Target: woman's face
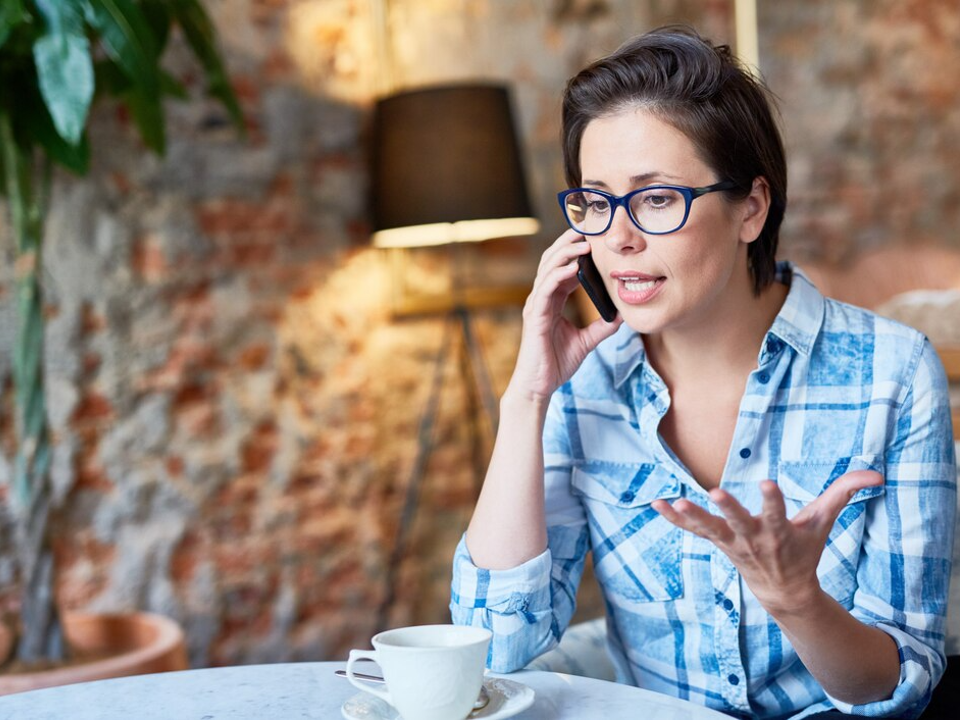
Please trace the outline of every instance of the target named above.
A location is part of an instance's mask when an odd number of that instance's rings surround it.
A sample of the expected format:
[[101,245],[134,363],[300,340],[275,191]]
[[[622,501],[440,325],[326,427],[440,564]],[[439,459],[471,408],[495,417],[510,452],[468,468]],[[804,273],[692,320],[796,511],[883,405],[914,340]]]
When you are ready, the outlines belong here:
[[[718,193],[709,193],[694,200],[685,226],[668,235],[647,235],[633,224],[622,207],[617,209],[611,226],[604,235],[589,237],[594,261],[624,321],[637,332],[654,334],[666,331],[694,329],[735,317],[739,308],[752,299],[750,278],[746,260],[746,248],[762,228],[749,219],[752,204],[750,199],[732,205]],[[629,109],[589,122],[582,136],[580,154],[583,187],[601,189],[619,196],[646,186],[661,184],[702,187],[722,180],[700,159],[692,142],[682,133],[643,109]]]

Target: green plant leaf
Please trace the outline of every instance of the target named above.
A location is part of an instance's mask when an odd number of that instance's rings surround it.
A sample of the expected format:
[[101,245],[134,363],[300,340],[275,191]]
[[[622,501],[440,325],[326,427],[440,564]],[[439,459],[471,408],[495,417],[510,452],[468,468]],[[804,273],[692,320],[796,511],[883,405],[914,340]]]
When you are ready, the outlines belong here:
[[139,130],[144,143],[159,155],[163,155],[165,151],[165,126],[160,94],[147,95],[141,87],[133,86],[129,91],[121,95],[122,100],[129,110],[133,119]]
[[212,24],[204,9],[197,0],[171,0],[170,7],[177,21],[183,30],[189,44],[205,70],[208,82],[208,92],[223,103],[237,128],[243,133],[245,128],[241,109],[228,79],[216,47],[215,32]]
[[95,96],[99,97],[105,95],[119,96],[128,91],[132,86],[132,82],[121,68],[114,62],[108,58],[98,59],[94,64],[95,82],[96,87]]
[[89,171],[90,145],[84,132],[76,143],[68,143],[57,130],[44,102],[33,86],[27,85],[21,88],[22,105],[18,114],[18,133],[21,137],[26,136],[42,148],[51,159],[78,175],[84,175]]
[[25,11],[22,0],[0,0],[0,48],[4,45],[13,28],[28,18]]
[[183,84],[172,75],[164,70],[161,70],[161,89],[164,96],[171,96],[181,100],[186,100],[189,96],[187,89]]
[[74,145],[79,142],[85,126],[94,91],[94,75],[89,42],[83,31],[82,13],[73,0],[37,0],[37,5],[45,24],[45,31],[33,44],[33,54],[40,89],[57,131],[63,139]]
[[167,43],[172,22],[172,17],[169,5],[169,0],[140,0],[140,8],[153,34],[156,51],[158,57],[162,56]]
[[131,0],[83,0],[87,22],[99,33],[100,42],[107,54],[147,96],[158,96],[160,88],[159,63],[155,39],[143,14]]

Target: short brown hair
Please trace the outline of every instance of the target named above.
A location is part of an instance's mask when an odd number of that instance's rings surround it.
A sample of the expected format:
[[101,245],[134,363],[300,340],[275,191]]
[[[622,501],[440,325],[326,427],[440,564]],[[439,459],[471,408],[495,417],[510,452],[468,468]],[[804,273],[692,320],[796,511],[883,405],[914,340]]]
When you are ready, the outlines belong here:
[[590,121],[639,105],[685,134],[693,143],[704,162],[716,172],[719,180],[731,180],[737,187],[723,193],[733,200],[747,197],[757,176],[766,178],[770,188],[771,203],[765,223],[757,240],[748,246],[748,262],[756,294],[775,279],[775,262],[779,233],[787,201],[786,160],[781,136],[773,112],[775,100],[766,86],[743,67],[725,44],[716,46],[686,26],[666,26],[634,38],[609,55],[594,62],[568,81],[563,95],[562,116],[562,141],[565,175],[570,187],[581,185],[580,146],[583,132]]

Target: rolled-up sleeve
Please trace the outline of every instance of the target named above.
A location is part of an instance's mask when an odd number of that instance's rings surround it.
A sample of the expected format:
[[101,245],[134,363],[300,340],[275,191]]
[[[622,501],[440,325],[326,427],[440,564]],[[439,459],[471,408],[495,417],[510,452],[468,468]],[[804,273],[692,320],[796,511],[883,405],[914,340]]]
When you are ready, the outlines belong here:
[[454,558],[450,608],[453,623],[486,627],[494,633],[487,665],[496,672],[513,672],[556,645],[569,623],[575,609],[575,599],[589,545],[586,519],[582,505],[570,488],[571,463],[566,432],[565,394],[562,390],[555,393],[548,410],[544,433],[545,493],[548,547],[544,552],[516,567],[503,570],[490,570],[477,567],[473,562],[464,536],[457,547]]
[[871,502],[857,575],[858,583],[852,614],[866,624],[887,632],[899,648],[900,681],[889,699],[862,705],[850,705],[830,696],[830,700],[842,712],[868,716],[914,718],[921,714],[945,668],[944,635],[956,511],[957,473],[946,379],[942,366],[929,342],[924,341],[913,380],[908,386],[898,414],[894,441],[886,452],[885,494]]

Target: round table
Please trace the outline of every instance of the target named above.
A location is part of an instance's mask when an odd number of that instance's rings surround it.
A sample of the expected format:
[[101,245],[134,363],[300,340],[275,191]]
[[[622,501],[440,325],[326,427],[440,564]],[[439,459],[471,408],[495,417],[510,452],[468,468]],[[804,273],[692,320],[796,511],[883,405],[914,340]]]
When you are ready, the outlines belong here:
[[[334,720],[341,717],[340,707],[346,699],[360,692],[344,679],[334,675],[334,670],[345,667],[341,661],[223,667],[145,675],[72,685],[0,697],[0,720],[215,720]],[[518,720],[581,720],[585,718],[663,720],[722,720],[728,716],[681,700],[629,686],[589,678],[542,671],[523,671],[503,676],[534,688],[536,696],[533,706],[514,716]]]

